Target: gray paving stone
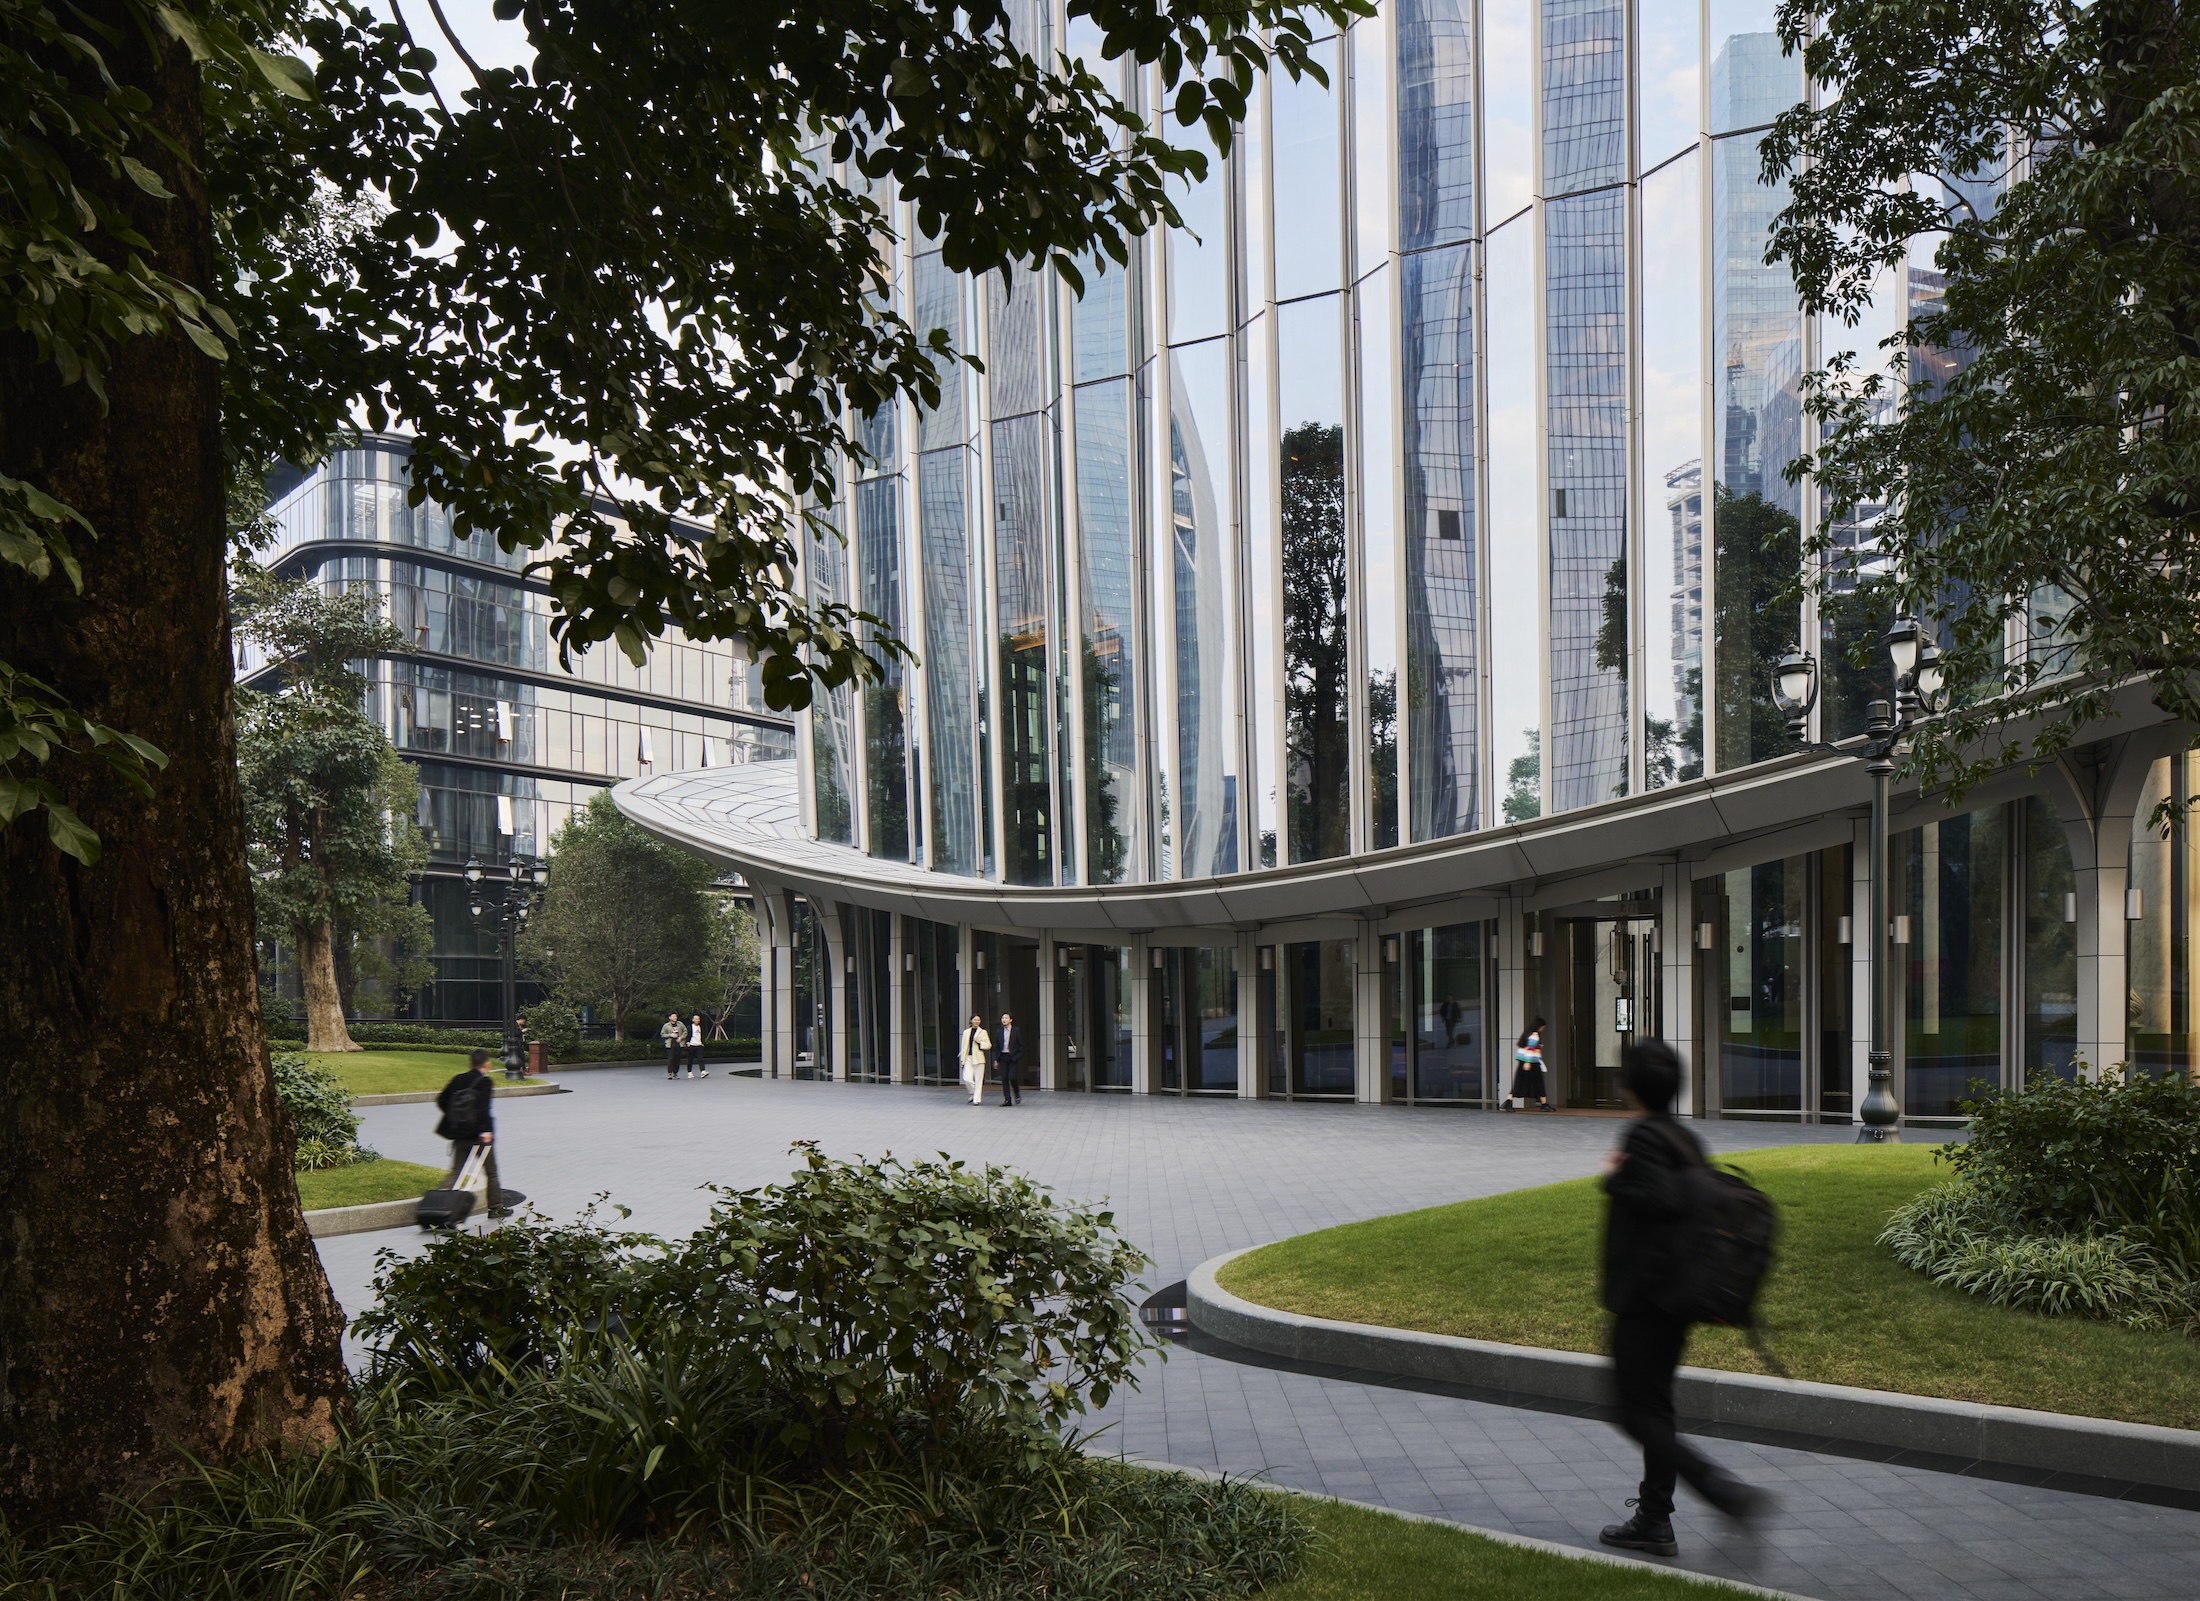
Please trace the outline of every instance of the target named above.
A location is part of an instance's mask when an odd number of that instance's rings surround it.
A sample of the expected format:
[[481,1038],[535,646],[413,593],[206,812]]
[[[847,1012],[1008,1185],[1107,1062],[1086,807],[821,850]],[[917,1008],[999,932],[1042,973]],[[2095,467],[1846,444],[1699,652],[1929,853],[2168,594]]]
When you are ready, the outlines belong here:
[[[737,1079],[667,1082],[655,1068],[569,1075],[570,1095],[499,1103],[500,1169],[552,1216],[570,1217],[603,1190],[632,1210],[632,1227],[685,1233],[707,1215],[706,1182],[745,1187],[787,1174],[792,1141],[814,1138],[830,1155],[934,1154],[1017,1166],[1069,1199],[1110,1204],[1126,1234],[1154,1258],[1149,1287],[1175,1282],[1206,1257],[1313,1228],[1593,1173],[1619,1130],[1612,1121],[1346,1106],[1034,1094],[1022,1108],[969,1107],[954,1090]],[[1634,1491],[1640,1462],[1625,1439],[1601,1422],[1234,1364],[1180,1349],[1092,1421],[1105,1448],[1588,1547]],[[1686,1499],[1675,1520],[1684,1555],[1673,1565],[1834,1601],[2187,1601],[2200,1591],[2200,1514],[1714,1438],[1698,1444],[1744,1477],[1774,1487],[1783,1504],[1754,1540]],[[351,1312],[364,1306],[376,1251],[418,1249],[416,1236],[393,1232],[317,1241],[338,1296]],[[364,1139],[393,1158],[440,1162],[431,1107],[366,1108]],[[1847,1138],[1846,1130],[1710,1123],[1697,1129],[1718,1150]]]

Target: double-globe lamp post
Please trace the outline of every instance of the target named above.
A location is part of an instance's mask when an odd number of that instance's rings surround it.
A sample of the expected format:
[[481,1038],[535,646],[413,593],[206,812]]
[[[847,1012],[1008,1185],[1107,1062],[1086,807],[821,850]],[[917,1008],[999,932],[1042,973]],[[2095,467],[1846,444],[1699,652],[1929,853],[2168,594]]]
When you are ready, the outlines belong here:
[[[503,1065],[507,1077],[518,1078],[523,1074],[524,1043],[520,1035],[516,1007],[516,941],[548,879],[548,865],[539,857],[530,862],[514,855],[500,865],[485,869],[478,858],[470,856],[463,870],[469,893],[469,912],[477,927],[491,925],[498,929],[504,1021]],[[485,890],[494,890],[494,899],[485,898]]]
[[1884,637],[1895,676],[1896,702],[1870,701],[1863,744],[1837,745],[1809,739],[1809,719],[1819,695],[1819,666],[1811,653],[1791,650],[1774,668],[1773,696],[1792,740],[1804,748],[1862,759],[1872,780],[1869,876],[1869,918],[1866,934],[1870,1001],[1869,1087],[1858,1113],[1860,1143],[1898,1142],[1899,1107],[1892,1089],[1889,1036],[1887,952],[1891,935],[1888,901],[1888,818],[1890,782],[1916,723],[1939,712],[1944,685],[1942,657],[1915,619],[1902,619]]

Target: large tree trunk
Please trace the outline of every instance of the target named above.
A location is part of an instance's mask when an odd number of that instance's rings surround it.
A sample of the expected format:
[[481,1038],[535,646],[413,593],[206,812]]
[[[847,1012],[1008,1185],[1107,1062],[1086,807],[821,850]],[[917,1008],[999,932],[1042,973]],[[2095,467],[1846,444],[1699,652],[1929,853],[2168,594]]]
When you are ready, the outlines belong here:
[[[149,801],[95,766],[63,757],[45,769],[104,843],[99,865],[88,869],[54,851],[36,814],[0,831],[0,1511],[21,1522],[96,1510],[102,1495],[139,1488],[183,1466],[184,1454],[218,1462],[259,1447],[329,1441],[343,1403],[342,1322],[305,1227],[291,1168],[294,1135],[273,1094],[259,1014],[231,695],[221,446],[216,368],[180,335],[122,342],[108,379],[112,408],[104,415],[82,384],[61,388],[21,334],[0,335],[0,467],[81,509],[101,535],[79,543],[85,586],[0,578],[0,656],[44,677],[91,716],[153,740],[170,758]],[[165,205],[95,170],[79,171],[133,212],[159,266],[193,284],[208,283],[212,244],[204,191],[194,174],[149,141],[135,151],[183,199]],[[201,148],[198,76],[181,47],[154,56],[119,4],[88,4],[116,77],[149,93],[156,117],[189,153]]]
[[299,931],[297,948],[307,1019],[309,1051],[356,1051],[361,1049],[349,1035],[334,962],[334,942],[330,923],[324,921]]

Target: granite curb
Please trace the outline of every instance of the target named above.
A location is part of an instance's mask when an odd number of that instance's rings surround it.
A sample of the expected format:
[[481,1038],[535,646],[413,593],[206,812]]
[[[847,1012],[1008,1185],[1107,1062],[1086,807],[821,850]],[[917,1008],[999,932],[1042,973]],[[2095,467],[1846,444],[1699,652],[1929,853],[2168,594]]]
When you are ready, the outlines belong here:
[[[2026,1469],[2083,1475],[2200,1492],[2200,1432],[1691,1367],[1680,1369],[1675,1389],[1681,1417],[1737,1428],[1771,1430],[1851,1444],[1914,1451]],[[1418,1379],[1474,1386],[1527,1399],[1609,1406],[1615,1400],[1603,1357],[1309,1317],[1257,1305],[1221,1289],[1217,1273],[1243,1251],[1212,1257],[1195,1269],[1186,1282],[1187,1320],[1212,1337],[1271,1356]]]
[[1101,1459],[1158,1472],[1165,1472],[1209,1483],[1229,1482],[1250,1483],[1272,1492],[1357,1508],[1405,1521],[1462,1531],[1508,1546],[1571,1559],[1636,1570],[1652,1570],[1694,1582],[1776,1601],[1815,1601],[1795,1592],[1772,1589],[1720,1575],[1707,1574],[1606,1549],[1577,1546],[1464,1523],[1441,1517],[1318,1492],[1241,1475],[1235,1476],[1154,1459],[1131,1457],[1105,1457]]
[[342,1207],[307,1210],[304,1214],[311,1237],[320,1238],[414,1226],[420,1201],[418,1196],[391,1201]]
[[[419,1091],[415,1092],[395,1092],[354,1096],[352,1102],[354,1107],[434,1103],[441,1091]],[[500,1084],[494,1087],[493,1093],[496,1098],[533,1096],[572,1093],[561,1086],[551,1082]]]

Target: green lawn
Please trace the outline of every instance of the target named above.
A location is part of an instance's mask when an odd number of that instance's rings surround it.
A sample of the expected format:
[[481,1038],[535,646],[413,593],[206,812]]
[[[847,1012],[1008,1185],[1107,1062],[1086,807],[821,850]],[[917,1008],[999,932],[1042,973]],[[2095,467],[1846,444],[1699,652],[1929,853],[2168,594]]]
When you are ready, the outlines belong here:
[[305,1209],[313,1210],[415,1198],[441,1183],[447,1172],[442,1168],[388,1159],[334,1169],[298,1173],[298,1188]]
[[[438,1091],[468,1065],[465,1053],[393,1048],[345,1052],[303,1052],[309,1061],[335,1072],[345,1080],[354,1095]],[[492,1063],[490,1072],[502,1083],[500,1063]],[[527,1082],[539,1084],[552,1081],[537,1077]]]
[[[2011,1311],[1933,1284],[1896,1263],[1874,1240],[1891,1210],[1948,1174],[1927,1146],[1795,1146],[1739,1154],[1734,1162],[1779,1201],[1786,1230],[1762,1306],[1768,1343],[1796,1378],[2187,1428],[2200,1427],[2200,1339]],[[1255,1302],[1309,1315],[1535,1346],[1594,1352],[1604,1349],[1605,1320],[1596,1300],[1603,1195],[1586,1179],[1379,1219],[1287,1239],[1240,1258],[1221,1276],[1226,1289]],[[1738,1333],[1700,1327],[1685,1356],[1694,1366],[1765,1371]]]
[[1572,1559],[1509,1545],[1464,1530],[1396,1518],[1369,1509],[1309,1499],[1299,1505],[1322,1535],[1303,1573],[1290,1583],[1260,1592],[1271,1601],[1716,1601],[1736,1597],[1734,1590],[1652,1570]]

